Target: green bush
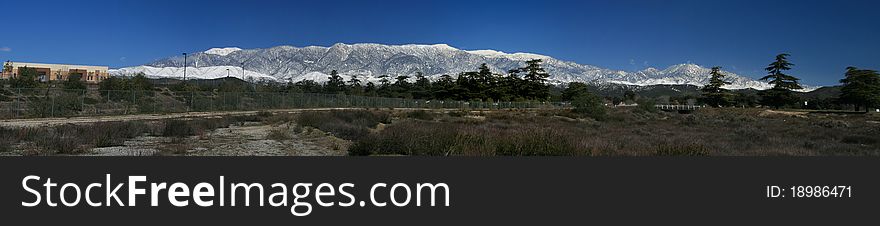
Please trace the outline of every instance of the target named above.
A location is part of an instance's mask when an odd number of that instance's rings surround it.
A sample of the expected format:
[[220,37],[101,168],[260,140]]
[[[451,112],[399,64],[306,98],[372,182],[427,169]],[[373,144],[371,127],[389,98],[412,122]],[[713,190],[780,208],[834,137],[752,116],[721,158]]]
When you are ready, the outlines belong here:
[[39,117],[65,117],[77,115],[82,111],[82,98],[76,93],[63,92],[57,95],[49,94],[49,97],[33,97],[29,98],[28,107],[29,112],[32,116]]
[[573,112],[586,116],[590,117],[597,120],[604,120],[606,116],[606,109],[603,102],[601,98],[595,96],[589,93],[583,93],[573,99],[572,104],[573,108]]
[[635,102],[638,104],[637,108],[636,108],[638,112],[647,113],[656,113],[660,111],[655,107],[656,103],[653,99],[645,98],[641,98]]

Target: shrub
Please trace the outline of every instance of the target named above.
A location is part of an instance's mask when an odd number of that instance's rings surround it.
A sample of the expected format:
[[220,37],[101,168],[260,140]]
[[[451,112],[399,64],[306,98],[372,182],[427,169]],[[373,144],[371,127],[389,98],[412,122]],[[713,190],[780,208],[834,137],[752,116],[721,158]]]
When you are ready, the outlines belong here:
[[304,112],[297,118],[296,123],[300,125],[313,127],[332,134],[342,139],[355,140],[359,139],[369,134],[369,128],[374,128],[380,123],[390,123],[390,114],[383,112],[373,112],[362,110],[354,110],[338,111],[334,110],[329,112],[320,112],[312,111]]
[[434,115],[431,113],[427,111],[421,110],[417,110],[415,111],[410,111],[406,113],[406,117],[409,118],[430,121],[434,119]]
[[872,145],[880,143],[880,139],[876,136],[856,135],[846,135],[848,136],[844,136],[841,140],[842,143],[853,144]]
[[642,98],[636,101],[638,105],[637,108],[636,108],[638,112],[657,113],[659,110],[655,107],[656,103],[654,100],[646,98]]
[[49,97],[32,97],[28,103],[29,114],[38,117],[63,117],[77,115],[82,109],[82,101],[78,93],[63,92],[56,96],[49,94]]
[[572,101],[573,111],[579,114],[590,117],[597,120],[604,120],[606,115],[606,110],[603,101],[599,98],[589,93],[583,93],[578,96]]
[[196,131],[187,121],[183,120],[175,119],[177,120],[169,120],[165,121],[165,127],[163,131],[163,136],[170,137],[183,137],[195,135]]
[[441,156],[454,155],[477,156],[509,155],[513,156],[554,155],[590,155],[589,151],[581,142],[582,131],[577,127],[561,127],[554,122],[550,123],[521,123],[507,124],[483,123],[479,124],[454,122],[448,123],[409,120],[392,124],[379,133],[357,141],[348,150],[350,155],[395,154],[404,155],[424,155]]
[[657,147],[653,155],[660,156],[705,156],[709,154],[709,150],[701,145],[692,144],[682,145],[676,145],[662,144]]
[[266,111],[258,111],[256,115],[258,116],[256,117],[264,118],[268,118],[274,115],[272,112]]
[[448,115],[451,117],[463,117],[469,114],[468,113],[466,110],[457,110],[455,111],[451,111],[447,112],[447,116]]
[[124,141],[141,135],[151,129],[145,122],[133,121],[131,122],[102,122],[90,124],[82,124],[78,125],[70,124],[52,127],[4,129],[0,131],[3,135],[11,140],[10,144],[18,142],[31,142],[44,152],[38,154],[73,154],[80,153],[94,147],[105,147],[122,145]]
[[275,127],[268,132],[267,139],[269,139],[279,141],[288,140],[292,139],[292,137],[286,127]]

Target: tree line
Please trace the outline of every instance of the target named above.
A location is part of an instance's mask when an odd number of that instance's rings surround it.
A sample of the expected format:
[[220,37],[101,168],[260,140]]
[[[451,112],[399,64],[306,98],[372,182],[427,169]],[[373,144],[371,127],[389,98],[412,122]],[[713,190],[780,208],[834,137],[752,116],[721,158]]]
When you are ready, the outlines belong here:
[[[290,92],[340,94],[383,97],[443,100],[518,101],[545,101],[550,100],[576,102],[583,105],[600,105],[608,101],[614,104],[625,101],[643,100],[643,104],[650,104],[630,90],[625,92],[622,97],[599,97],[589,91],[587,84],[575,82],[562,87],[555,87],[547,84],[548,72],[542,67],[540,59],[525,61],[525,66],[509,70],[505,74],[493,73],[486,64],[482,64],[474,71],[462,72],[455,76],[443,75],[435,79],[430,79],[421,73],[415,73],[413,83],[410,76],[403,75],[394,77],[383,74],[377,84],[371,81],[364,82],[356,75],[345,81],[336,70],[331,71],[327,82],[323,83],[307,80],[284,84],[272,82],[264,82],[257,85],[255,81],[247,83],[224,80],[217,84],[198,84],[183,82],[168,87],[173,91],[268,92]],[[776,108],[796,106],[802,107],[801,100],[795,92],[803,89],[798,78],[787,73],[795,65],[788,60],[790,54],[779,54],[765,69],[768,74],[760,79],[773,86],[770,89],[759,91],[756,96],[739,92],[734,92],[723,87],[730,84],[720,67],[712,67],[708,83],[700,88],[701,95],[695,98],[697,103],[715,107],[748,106],[764,105]],[[844,104],[851,105],[857,110],[880,106],[880,76],[877,71],[852,67],[848,67],[845,71],[839,96],[832,101],[837,105]],[[153,84],[142,74],[126,77],[111,77],[100,82],[98,86],[100,90],[153,90]],[[44,86],[37,80],[37,73],[35,69],[23,67],[19,69],[19,75],[8,82],[12,88],[32,88]],[[60,84],[66,89],[85,89],[86,85],[81,80],[80,76],[72,75]],[[692,96],[670,97],[673,102],[684,103]],[[551,89],[556,91],[551,96]],[[594,108],[588,111],[599,111]]]
[[462,72],[455,76],[443,75],[433,81],[420,72],[414,75],[414,81],[410,82],[412,77],[404,75],[393,77],[386,75],[379,76],[378,84],[371,81],[365,83],[357,76],[353,76],[347,81],[342,78],[336,70],[332,70],[328,77],[328,81],[323,84],[310,80],[305,80],[288,84],[289,91],[297,92],[359,95],[398,98],[453,100],[511,101],[548,100],[550,96],[550,87],[546,81],[549,75],[541,65],[540,59],[527,60],[524,67],[517,68],[510,70],[505,74],[493,73],[485,63],[480,65],[475,71]]
[[[782,53],[776,56],[774,61],[764,69],[769,73],[759,80],[767,81],[773,87],[759,92],[760,104],[776,108],[798,105],[801,100],[794,92],[803,88],[799,82],[800,79],[786,73],[795,65],[788,60],[789,54]],[[844,78],[840,80],[841,84],[840,93],[836,100],[840,104],[848,104],[853,106],[855,111],[859,111],[862,107],[866,112],[872,107],[880,106],[880,75],[876,70],[861,69],[854,67],[847,67],[844,74]],[[723,79],[727,76],[720,72],[720,67],[712,67],[709,82],[701,88],[702,96],[699,100],[705,104],[716,107],[731,106],[733,102],[737,101],[730,91],[721,87],[731,84]]]

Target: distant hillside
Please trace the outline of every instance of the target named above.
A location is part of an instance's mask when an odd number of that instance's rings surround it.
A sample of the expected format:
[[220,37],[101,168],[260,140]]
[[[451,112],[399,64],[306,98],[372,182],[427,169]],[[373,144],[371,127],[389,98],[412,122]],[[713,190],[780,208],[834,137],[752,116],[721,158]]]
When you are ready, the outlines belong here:
[[[187,64],[187,77],[210,79],[230,76],[247,79],[248,77],[286,82],[290,81],[313,80],[319,82],[326,81],[331,70],[337,70],[345,80],[357,75],[362,81],[380,81],[379,76],[386,75],[393,77],[402,75],[411,76],[418,72],[423,73],[433,80],[444,74],[452,75],[474,70],[481,64],[486,64],[494,73],[505,73],[510,69],[521,67],[526,60],[537,59],[543,60],[543,65],[551,76],[547,81],[553,84],[565,84],[569,82],[634,85],[639,86],[664,85],[705,85],[709,78],[709,68],[693,64],[678,64],[663,68],[649,68],[638,71],[626,71],[609,69],[557,59],[550,56],[527,53],[507,53],[491,50],[462,50],[444,44],[426,45],[340,44],[327,47],[314,46],[304,47],[280,46],[264,49],[216,48],[188,55]],[[183,77],[184,60],[182,56],[172,56],[139,66],[115,69],[110,72],[115,75],[142,73],[152,77],[168,77],[179,78]],[[770,87],[766,82],[757,81],[753,78],[724,71],[730,84],[725,88],[734,89],[766,89]],[[808,85],[808,90],[814,88]]]

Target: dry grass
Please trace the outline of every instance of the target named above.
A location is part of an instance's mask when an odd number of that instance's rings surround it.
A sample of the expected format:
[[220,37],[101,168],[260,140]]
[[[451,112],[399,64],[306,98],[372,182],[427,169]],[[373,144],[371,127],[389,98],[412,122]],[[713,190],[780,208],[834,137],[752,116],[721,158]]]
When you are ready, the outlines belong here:
[[278,127],[273,127],[268,133],[266,138],[272,140],[280,141],[289,140],[293,138],[290,132],[290,129],[286,126],[280,126]]
[[316,128],[322,131],[328,132],[337,137],[350,140],[356,140],[368,135],[371,128],[375,128],[380,123],[388,123],[392,120],[390,114],[386,112],[361,110],[341,111],[334,110],[325,112],[304,112],[297,117],[296,123],[302,126],[306,126]]
[[182,141],[191,136],[198,136],[208,140],[207,135],[210,131],[245,121],[259,121],[263,118],[250,116],[236,116],[232,117],[220,117],[193,119],[177,119],[154,121],[101,122],[88,124],[68,124],[51,127],[0,128],[0,152],[8,152],[16,149],[25,150],[19,154],[32,155],[80,154],[96,147],[122,146],[126,140],[145,135],[171,137],[176,141]]
[[0,152],[24,150],[18,154],[34,155],[79,154],[96,147],[118,146],[135,137],[147,135],[171,137],[170,147],[162,152],[172,154],[184,152],[190,148],[185,141],[193,136],[211,140],[210,131],[227,126],[262,123],[274,126],[266,138],[280,141],[321,130],[344,140],[328,145],[353,155],[514,156],[606,156],[772,156],[776,155],[799,156],[880,156],[880,114],[789,114],[784,111],[767,112],[761,109],[702,109],[692,114],[656,112],[633,108],[612,108],[601,122],[562,110],[451,111],[447,112],[391,110],[369,110],[306,112],[301,114],[261,113],[255,116],[239,116],[148,121],[109,122],[48,127],[14,128],[0,128]]
[[384,130],[357,141],[348,151],[353,155],[395,154],[400,155],[455,155],[478,156],[505,155],[523,156],[534,155],[576,155],[580,156],[611,155],[642,156],[658,155],[691,156],[713,155],[718,156],[760,156],[783,155],[809,156],[852,155],[880,155],[880,124],[867,122],[879,120],[877,115],[765,114],[759,109],[705,109],[689,114],[644,111],[640,109],[612,108],[608,118],[600,122],[588,119],[575,119],[573,115],[563,112],[500,111],[483,113],[485,118],[471,117],[478,114],[450,115],[432,121],[418,120],[405,120],[388,125]]

